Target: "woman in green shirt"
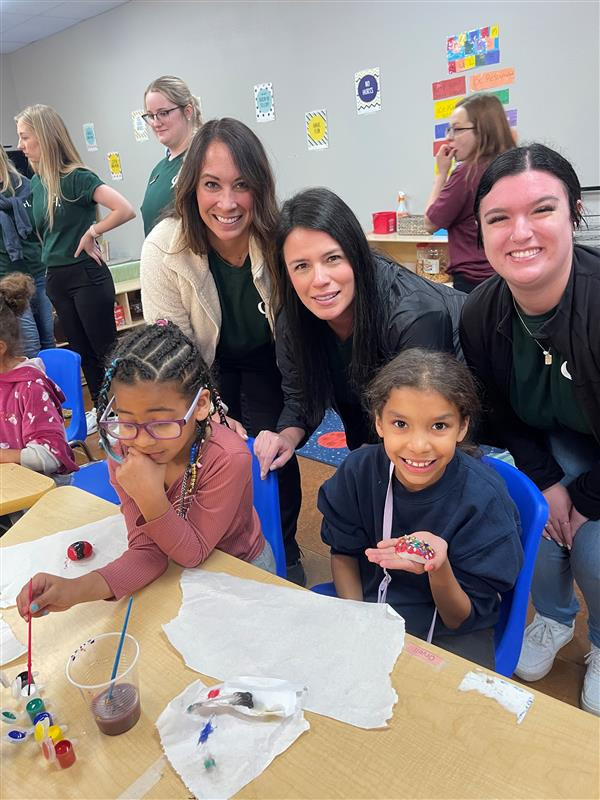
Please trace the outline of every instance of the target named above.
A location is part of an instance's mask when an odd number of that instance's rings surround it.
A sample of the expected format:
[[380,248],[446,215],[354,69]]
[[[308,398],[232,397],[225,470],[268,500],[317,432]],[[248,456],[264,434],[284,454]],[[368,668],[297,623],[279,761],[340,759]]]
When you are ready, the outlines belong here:
[[19,319],[24,354],[29,358],[35,358],[40,350],[54,347],[53,318],[52,306],[46,294],[46,270],[42,263],[40,242],[34,229],[32,211],[30,182],[28,178],[20,174],[7,155],[4,148],[0,147],[0,278],[11,272],[22,272],[31,276],[35,285],[35,292],[26,310]]
[[153,168],[149,179],[141,209],[146,237],[155,225],[164,209],[173,203],[174,189],[189,144],[194,134],[202,124],[199,103],[183,80],[174,76],[166,75],[156,79],[147,88],[144,95],[144,104],[146,112],[142,116],[152,129],[157,139],[167,150],[166,156]]
[[[35,105],[27,108],[16,117],[19,145],[36,173],[32,180],[32,201],[34,222],[42,244],[42,262],[48,271],[47,293],[55,308],[71,348],[80,354],[83,370],[94,405],[104,377],[104,360],[116,336],[114,313],[115,290],[111,274],[102,258],[97,238],[136,216],[131,204],[115,190],[105,185],[96,174],[85,168],[62,119],[53,108],[43,105]],[[97,222],[97,204],[109,208],[109,214]]]

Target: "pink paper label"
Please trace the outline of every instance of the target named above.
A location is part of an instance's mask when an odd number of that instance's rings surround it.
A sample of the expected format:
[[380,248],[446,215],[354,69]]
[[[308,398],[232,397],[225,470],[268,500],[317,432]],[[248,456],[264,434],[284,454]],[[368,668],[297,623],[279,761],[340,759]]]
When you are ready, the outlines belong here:
[[405,644],[404,651],[409,653],[412,656],[434,667],[439,668],[445,664],[445,660],[426,649],[409,642]]

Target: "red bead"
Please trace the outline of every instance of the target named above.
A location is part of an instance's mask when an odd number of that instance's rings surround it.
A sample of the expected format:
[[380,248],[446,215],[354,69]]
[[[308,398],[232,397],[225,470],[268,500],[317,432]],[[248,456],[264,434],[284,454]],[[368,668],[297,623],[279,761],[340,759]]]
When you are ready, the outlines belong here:
[[208,699],[213,699],[219,696],[220,694],[220,690],[218,689],[213,689],[208,692],[207,698],[208,696]]
[[67,550],[67,555],[69,559],[75,561],[84,559],[90,556],[93,552],[93,548],[90,542],[86,541],[77,541],[70,545]]

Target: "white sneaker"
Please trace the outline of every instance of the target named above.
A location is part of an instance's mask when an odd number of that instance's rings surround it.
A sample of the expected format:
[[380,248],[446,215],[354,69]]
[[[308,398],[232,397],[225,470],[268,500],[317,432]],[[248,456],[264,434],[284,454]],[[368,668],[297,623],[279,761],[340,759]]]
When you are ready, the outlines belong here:
[[568,626],[542,616],[536,612],[533,620],[525,630],[523,644],[515,674],[520,678],[526,681],[538,681],[550,672],[556,655],[561,648],[571,641],[574,635],[574,625]]
[[600,648],[592,644],[591,650],[585,657],[585,661],[587,668],[580,700],[581,709],[594,714],[600,716]]
[[96,408],[95,407],[88,411],[85,415],[86,419],[87,435],[88,436],[96,432],[98,429]]

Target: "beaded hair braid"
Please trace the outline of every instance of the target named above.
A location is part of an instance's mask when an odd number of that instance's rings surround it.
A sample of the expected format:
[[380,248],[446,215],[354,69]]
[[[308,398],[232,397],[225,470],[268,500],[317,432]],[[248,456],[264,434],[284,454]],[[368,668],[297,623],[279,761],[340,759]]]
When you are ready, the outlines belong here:
[[[97,407],[98,419],[102,416],[108,404],[110,387],[114,379],[129,385],[139,382],[177,382],[179,392],[190,401],[202,386],[209,390],[212,403],[219,415],[221,423],[227,425],[225,413],[221,398],[215,386],[209,369],[194,344],[171,322],[161,320],[155,324],[139,326],[131,333],[120,340],[112,352],[104,380],[98,396]],[[185,516],[190,499],[196,488],[201,453],[210,422],[208,418],[197,424],[196,435],[190,451],[190,460],[183,479],[178,515]],[[109,453],[110,445],[106,432],[100,427],[100,436],[104,447]]]

